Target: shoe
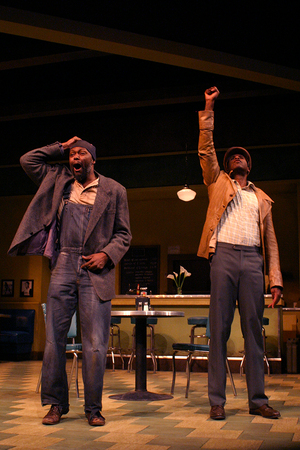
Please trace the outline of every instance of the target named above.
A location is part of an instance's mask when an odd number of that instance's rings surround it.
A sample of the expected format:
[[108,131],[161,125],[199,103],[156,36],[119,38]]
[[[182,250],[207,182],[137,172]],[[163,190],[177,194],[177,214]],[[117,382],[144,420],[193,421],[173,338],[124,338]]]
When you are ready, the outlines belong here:
[[223,406],[219,405],[216,405],[211,407],[210,416],[211,419],[218,420],[224,420],[225,418],[225,411]]
[[275,410],[267,404],[264,404],[258,408],[249,410],[249,413],[253,415],[260,415],[265,418],[272,419],[276,419],[280,417],[280,412],[276,410]]
[[64,411],[62,408],[57,405],[52,405],[49,411],[44,417],[42,421],[42,424],[47,425],[54,425],[59,423],[62,415],[65,414],[67,414],[68,411]]
[[105,424],[105,419],[100,412],[99,410],[97,413],[93,414],[89,413],[91,412],[86,412],[85,414],[87,419],[90,426],[104,426]]

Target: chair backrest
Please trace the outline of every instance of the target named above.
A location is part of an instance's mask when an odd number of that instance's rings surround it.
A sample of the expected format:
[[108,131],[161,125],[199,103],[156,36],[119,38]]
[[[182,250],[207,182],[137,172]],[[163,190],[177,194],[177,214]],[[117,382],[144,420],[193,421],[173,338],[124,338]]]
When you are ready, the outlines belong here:
[[[73,315],[69,331],[67,337],[70,338],[75,338],[77,335],[77,319],[76,310],[74,314],[75,315]],[[46,303],[43,303],[41,304],[44,316],[45,324],[46,322]]]
[[74,314],[75,315],[73,315],[69,331],[67,337],[70,338],[75,338],[77,335],[77,317],[76,310]]
[[42,307],[44,318],[45,324],[46,322],[46,303],[42,303],[41,305]]

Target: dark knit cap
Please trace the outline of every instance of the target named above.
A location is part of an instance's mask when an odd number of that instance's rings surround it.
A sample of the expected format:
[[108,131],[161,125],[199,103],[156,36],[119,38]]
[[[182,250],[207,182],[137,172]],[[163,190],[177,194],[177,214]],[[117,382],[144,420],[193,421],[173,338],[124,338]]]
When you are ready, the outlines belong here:
[[96,159],[96,147],[84,140],[79,140],[75,142],[69,147],[70,149],[76,147],[82,147],[89,151],[89,152],[92,156],[95,161]]

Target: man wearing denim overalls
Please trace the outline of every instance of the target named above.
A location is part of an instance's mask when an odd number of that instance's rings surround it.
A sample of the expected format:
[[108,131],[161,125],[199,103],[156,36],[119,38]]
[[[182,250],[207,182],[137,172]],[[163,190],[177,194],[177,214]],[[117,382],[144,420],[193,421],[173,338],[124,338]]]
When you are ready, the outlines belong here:
[[[129,248],[131,237],[126,189],[118,183],[95,172],[96,149],[92,144],[75,137],[63,143],[57,143],[30,151],[21,157],[21,164],[26,173],[39,187],[23,218],[9,251],[10,255],[34,254],[48,256],[51,260],[52,272],[47,300],[46,342],[43,361],[41,399],[43,405],[51,405],[50,410],[43,419],[43,425],[53,425],[59,423],[62,415],[69,412],[68,384],[65,366],[66,362],[65,346],[72,317],[78,305],[80,319],[83,350],[82,367],[85,397],[85,414],[91,427],[105,425],[105,420],[101,413],[103,382],[109,336],[111,312],[111,300],[115,294],[115,267]],[[68,154],[70,168],[63,164],[53,162],[65,159]]]

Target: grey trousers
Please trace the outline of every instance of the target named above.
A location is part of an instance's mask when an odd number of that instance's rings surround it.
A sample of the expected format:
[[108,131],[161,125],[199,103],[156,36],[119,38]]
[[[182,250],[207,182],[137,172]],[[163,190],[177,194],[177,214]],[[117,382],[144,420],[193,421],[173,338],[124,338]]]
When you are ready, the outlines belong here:
[[264,390],[264,369],[262,327],[262,323],[264,308],[264,292],[263,259],[257,247],[240,246],[218,242],[215,255],[211,259],[211,292],[209,317],[211,336],[208,369],[208,393],[211,406],[218,405],[224,406],[226,399],[226,366],[227,342],[229,338],[237,300],[240,316],[242,333],[245,341],[246,363],[246,378],[248,393],[249,408],[256,408],[268,402]]

